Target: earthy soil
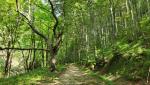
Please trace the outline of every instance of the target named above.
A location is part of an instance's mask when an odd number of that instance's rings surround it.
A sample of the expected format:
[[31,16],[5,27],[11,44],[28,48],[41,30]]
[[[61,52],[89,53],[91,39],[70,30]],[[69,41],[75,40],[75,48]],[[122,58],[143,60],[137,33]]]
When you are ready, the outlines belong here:
[[40,81],[39,81],[38,85],[105,85],[104,82],[103,82],[98,79],[88,75],[88,73],[80,70],[76,65],[72,64],[68,65],[68,66],[65,72],[61,74],[58,78],[53,79],[53,81],[52,82],[44,81],[46,80]]

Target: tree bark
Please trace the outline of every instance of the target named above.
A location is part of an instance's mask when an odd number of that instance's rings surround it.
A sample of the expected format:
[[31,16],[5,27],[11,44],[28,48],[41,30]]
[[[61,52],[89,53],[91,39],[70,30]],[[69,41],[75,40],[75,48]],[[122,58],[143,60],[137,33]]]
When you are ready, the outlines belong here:
[[54,72],[56,69],[56,55],[52,54],[51,57],[50,62],[51,66],[50,70],[51,68],[51,72]]
[[[10,57],[11,53],[9,49],[7,49],[6,53],[7,55],[6,56],[5,67],[5,71],[4,69],[5,76],[7,76],[9,71],[10,61]],[[10,40],[8,43],[8,47],[10,47]]]

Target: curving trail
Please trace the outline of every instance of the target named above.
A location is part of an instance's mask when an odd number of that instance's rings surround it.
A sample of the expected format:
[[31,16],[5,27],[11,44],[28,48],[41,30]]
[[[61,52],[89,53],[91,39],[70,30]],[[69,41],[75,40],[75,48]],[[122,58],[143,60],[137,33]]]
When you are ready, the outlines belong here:
[[[108,83],[104,80],[99,79],[93,76],[88,75],[91,74],[87,71],[85,71],[79,70],[81,69],[74,64],[69,64],[67,67],[66,71],[64,72],[59,76],[57,77],[59,78],[53,78],[49,80],[49,77],[48,79],[44,78],[46,79],[40,81],[37,83],[35,84],[38,85],[150,85],[150,83],[145,83],[145,81],[140,81],[132,82],[134,81],[129,81],[119,78],[115,80],[112,80],[113,83],[111,84]],[[33,85],[35,85],[34,83]],[[116,84],[113,84],[114,83]]]
[[41,83],[38,85],[105,85],[104,82],[100,81],[100,80],[88,75],[88,73],[86,72],[81,71],[78,67],[73,64],[72,64],[68,65],[68,66],[65,72],[59,76],[59,78],[54,79],[53,82],[49,83]]

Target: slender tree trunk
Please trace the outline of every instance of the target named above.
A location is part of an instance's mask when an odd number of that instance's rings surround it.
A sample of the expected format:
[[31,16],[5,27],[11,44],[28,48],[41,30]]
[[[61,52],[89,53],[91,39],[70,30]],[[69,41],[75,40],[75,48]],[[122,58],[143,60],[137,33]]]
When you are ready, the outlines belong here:
[[[41,51],[42,55],[42,60],[43,68],[45,65],[45,60],[44,55],[44,51]],[[44,47],[43,40],[41,40],[42,50]]]
[[[33,57],[31,63],[31,69],[34,69],[36,56],[36,50],[33,50]],[[35,40],[35,35],[36,34],[32,33],[32,37],[33,35],[32,40],[33,47],[34,49],[36,45]]]
[[[4,73],[5,71],[5,76],[7,76],[9,71],[10,61],[10,57],[11,53],[9,49],[6,51],[7,56],[6,54],[5,68]],[[7,46],[10,47],[10,43],[12,42],[9,41]]]
[[[46,51],[46,66],[50,65],[49,64],[49,56],[50,52],[48,51]],[[49,49],[48,43],[47,45],[46,43],[47,49]]]
[[148,15],[150,15],[150,0],[147,0],[147,5],[148,11]]
[[115,9],[113,0],[109,0],[110,6],[111,19],[112,32],[112,37],[114,41],[115,39],[117,34],[116,31],[116,25],[115,21],[116,23],[115,16]]

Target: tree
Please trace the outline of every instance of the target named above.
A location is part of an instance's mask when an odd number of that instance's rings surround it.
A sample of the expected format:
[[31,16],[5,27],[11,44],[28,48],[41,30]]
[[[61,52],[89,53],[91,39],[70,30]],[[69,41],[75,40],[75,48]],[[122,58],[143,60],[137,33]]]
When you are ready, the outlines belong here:
[[59,23],[58,18],[55,13],[55,9],[53,4],[52,1],[48,0],[49,4],[51,7],[51,12],[54,18],[55,22],[55,23],[52,30],[53,30],[53,34],[51,39],[50,39],[45,35],[43,34],[35,28],[35,27],[32,23],[30,19],[26,17],[23,13],[21,13],[18,7],[19,5],[18,0],[16,0],[17,11],[20,13],[18,14],[20,14],[26,19],[28,24],[34,33],[35,33],[44,39],[48,46],[49,52],[51,56],[50,61],[51,67],[51,71],[55,71],[56,69],[56,64],[55,66],[56,62],[56,58],[55,58],[57,53],[62,39],[63,29],[59,29],[62,31],[57,32],[56,29],[57,31],[57,27]]

